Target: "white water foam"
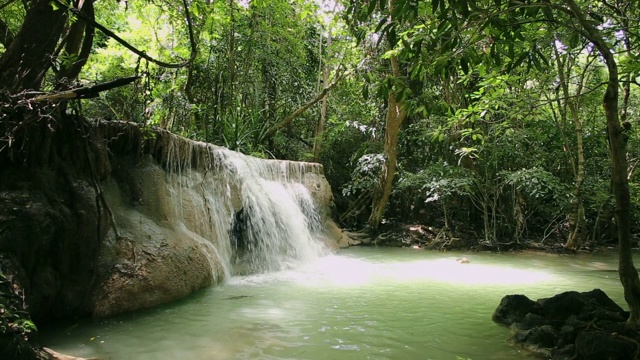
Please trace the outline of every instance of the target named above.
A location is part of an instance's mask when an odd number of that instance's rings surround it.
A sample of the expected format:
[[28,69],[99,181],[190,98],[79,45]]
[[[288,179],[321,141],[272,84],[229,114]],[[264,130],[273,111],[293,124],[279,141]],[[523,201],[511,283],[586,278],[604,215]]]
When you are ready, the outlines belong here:
[[303,184],[305,173],[319,172],[319,165],[286,161],[265,160],[247,156],[221,147],[191,141],[176,137],[167,150],[167,167],[169,171],[169,183],[177,219],[212,243],[214,249],[204,245],[203,251],[211,258],[212,272],[220,271],[218,264],[222,263],[225,277],[235,274],[252,274],[284,270],[315,259],[330,252],[321,240],[322,226],[318,209],[309,191]]

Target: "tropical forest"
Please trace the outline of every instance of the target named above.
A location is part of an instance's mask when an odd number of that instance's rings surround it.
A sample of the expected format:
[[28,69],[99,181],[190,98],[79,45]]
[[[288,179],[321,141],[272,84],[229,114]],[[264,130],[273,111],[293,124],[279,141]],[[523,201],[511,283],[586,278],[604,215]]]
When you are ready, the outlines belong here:
[[462,360],[538,358],[560,360],[640,359],[640,280],[635,263],[640,262],[640,65],[640,2],[631,0],[0,0],[0,359],[443,359]]

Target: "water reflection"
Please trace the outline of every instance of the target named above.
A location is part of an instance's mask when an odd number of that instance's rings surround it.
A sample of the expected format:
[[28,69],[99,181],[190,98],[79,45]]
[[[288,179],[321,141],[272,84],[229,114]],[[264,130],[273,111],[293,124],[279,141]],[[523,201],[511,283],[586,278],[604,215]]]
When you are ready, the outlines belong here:
[[461,284],[482,286],[489,285],[534,284],[538,283],[558,281],[558,277],[548,271],[537,269],[521,269],[511,266],[492,264],[460,263],[456,257],[402,262],[383,263],[371,262],[364,259],[335,255],[322,258],[294,270],[265,274],[232,278],[227,284],[233,286],[262,284],[275,281],[290,281],[302,286],[313,287],[324,287],[328,286],[347,287],[362,286],[375,283],[392,281],[397,283],[434,281],[455,284]]

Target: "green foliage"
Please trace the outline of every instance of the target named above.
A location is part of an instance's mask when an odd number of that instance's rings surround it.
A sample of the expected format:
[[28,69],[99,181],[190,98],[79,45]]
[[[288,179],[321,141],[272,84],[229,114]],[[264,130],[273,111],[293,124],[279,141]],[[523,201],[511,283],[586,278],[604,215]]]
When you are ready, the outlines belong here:
[[[83,100],[81,108],[86,116],[130,121],[159,126],[191,138],[211,142],[257,156],[321,161],[336,194],[336,203],[340,211],[376,186],[382,161],[385,117],[389,92],[394,92],[409,112],[398,140],[398,176],[389,207],[389,216],[428,223],[440,221],[444,207],[464,209],[464,217],[449,216],[452,221],[508,241],[522,221],[516,213],[528,218],[527,229],[531,234],[542,234],[552,219],[567,215],[576,177],[576,129],[566,104],[576,105],[584,143],[585,177],[581,192],[589,225],[594,223],[602,205],[610,202],[610,163],[602,109],[603,83],[608,79],[605,67],[581,32],[565,24],[575,24],[565,3],[536,7],[527,2],[448,0],[417,1],[393,0],[393,11],[388,0],[346,1],[344,11],[336,14],[326,8],[322,14],[316,1],[261,0],[248,2],[195,0],[189,3],[199,55],[188,69],[166,69],[147,63],[105,35],[97,31],[91,56],[78,81],[89,84],[137,74],[143,77],[138,83],[101,94],[99,98]],[[95,2],[96,20],[138,48],[157,58],[179,62],[191,55],[184,9],[172,0],[149,1],[133,0],[126,2]],[[640,75],[640,59],[626,46],[640,41],[628,20],[638,16],[638,9],[628,4],[576,1],[587,12],[589,24],[599,26],[618,63],[623,86]],[[261,141],[262,135],[321,90],[324,69],[328,67],[331,81],[340,73],[342,81],[328,94],[325,132],[316,134],[321,108],[314,106],[267,141]],[[0,20],[16,35],[26,12],[21,2],[7,2],[0,13]],[[638,88],[631,86],[625,115],[632,124],[640,114]],[[640,157],[636,125],[628,133],[628,158],[634,170]],[[54,57],[57,67],[76,62],[77,56],[62,51]],[[389,77],[389,57],[397,57],[401,76]],[[558,62],[572,69],[565,84],[559,83]],[[630,170],[632,196],[637,200],[637,175]],[[316,138],[322,144],[319,160],[311,153]],[[585,77],[583,92],[577,97],[577,77]],[[563,99],[563,85],[567,85],[571,99]]]
[[15,335],[21,337],[25,340],[28,340],[29,336],[37,331],[35,324],[31,321],[28,312],[15,300],[21,296],[21,290],[4,274],[0,272],[0,336]]
[[560,179],[548,172],[538,167],[527,169],[523,169],[512,172],[502,172],[499,174],[504,180],[506,184],[512,186],[518,191],[533,199],[552,201],[561,201],[569,196],[569,190],[566,185],[561,183]]
[[365,154],[358,159],[354,170],[353,170],[350,182],[345,185],[342,189],[343,196],[347,196],[364,191],[369,191],[375,188],[379,183],[379,177],[385,161],[383,154]]
[[434,164],[414,174],[407,172],[403,173],[398,181],[396,191],[411,191],[420,195],[418,195],[425,203],[445,201],[452,197],[461,196],[469,196],[473,191],[473,174],[469,171],[463,168],[446,164]]

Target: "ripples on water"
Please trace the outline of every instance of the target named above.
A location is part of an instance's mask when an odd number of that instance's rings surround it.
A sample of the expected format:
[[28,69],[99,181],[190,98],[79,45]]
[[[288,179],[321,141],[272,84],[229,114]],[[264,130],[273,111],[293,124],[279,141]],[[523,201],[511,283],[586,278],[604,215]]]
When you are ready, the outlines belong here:
[[[585,291],[600,287],[622,306],[622,290],[615,272],[607,271],[615,268],[615,255],[568,257],[522,254],[454,254],[398,249],[354,248],[289,271],[232,278],[223,286],[202,291],[183,301],[151,310],[105,320],[82,323],[70,329],[61,327],[45,331],[43,343],[61,352],[86,357],[95,356],[104,359],[454,359],[458,356],[475,359],[512,359],[526,356],[505,343],[510,331],[491,322],[491,314],[504,294],[522,293],[534,299],[551,296],[561,291],[574,290]],[[472,263],[458,264],[457,256],[467,256]]]

